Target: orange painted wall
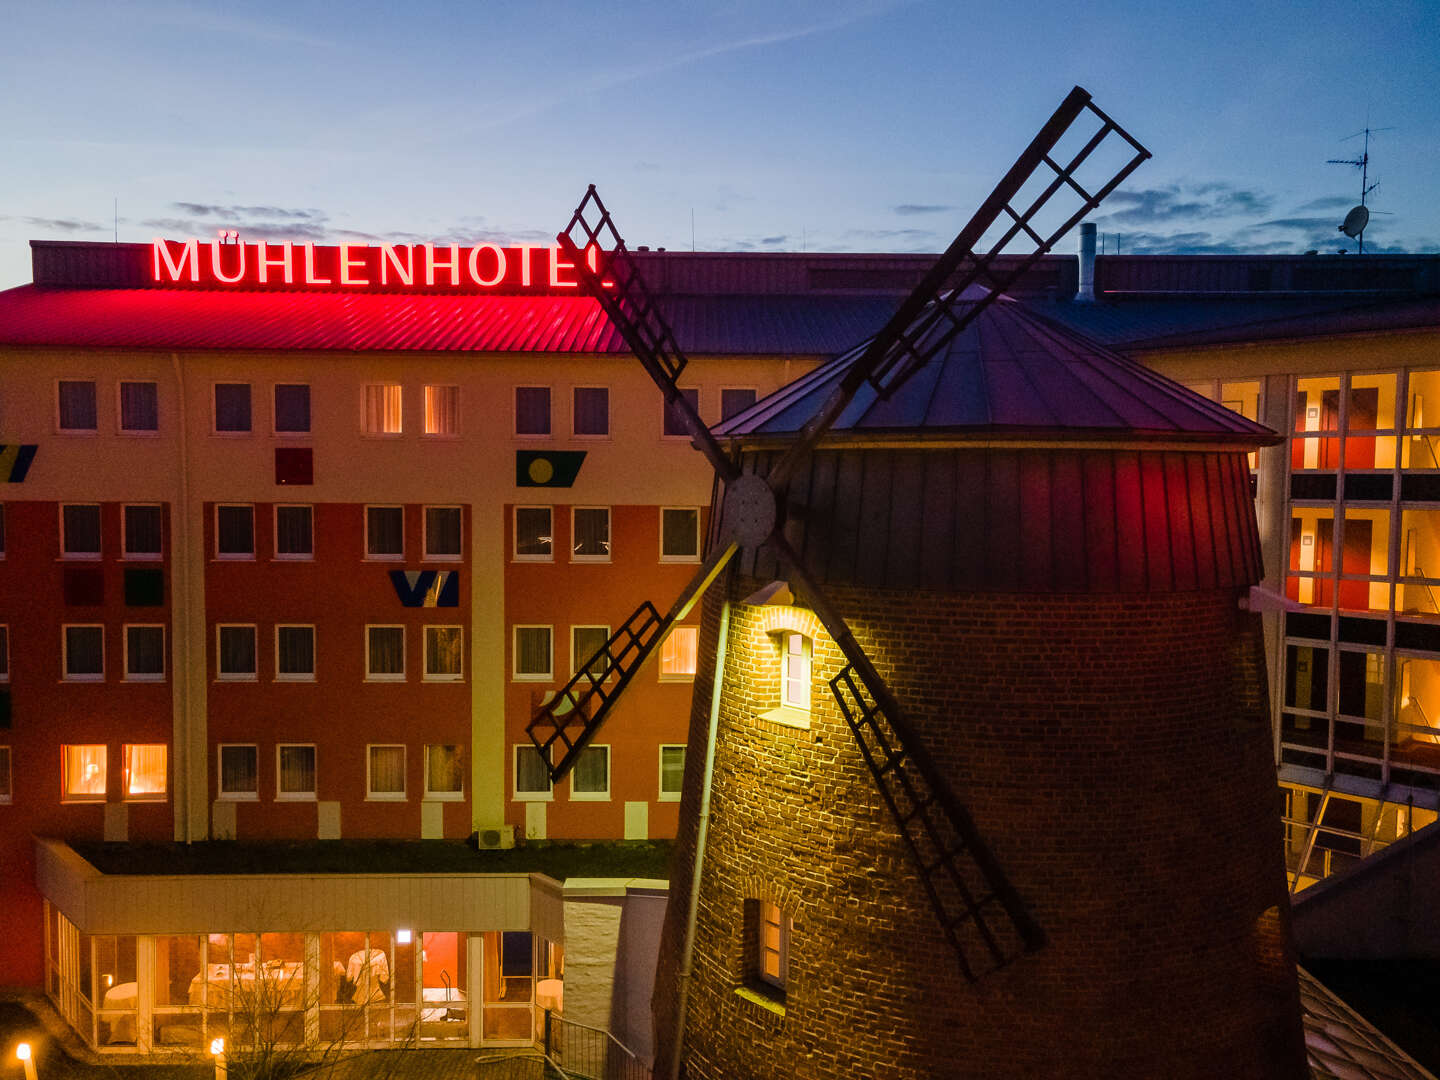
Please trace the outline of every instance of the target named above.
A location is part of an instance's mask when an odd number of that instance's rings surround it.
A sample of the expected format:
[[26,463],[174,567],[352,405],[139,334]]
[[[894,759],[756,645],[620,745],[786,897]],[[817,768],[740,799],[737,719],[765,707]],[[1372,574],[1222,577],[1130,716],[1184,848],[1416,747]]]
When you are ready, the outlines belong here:
[[[214,560],[214,512],[207,504],[205,542],[210,561],[206,565],[209,779],[213,799],[218,793],[218,743],[258,743],[260,800],[236,803],[238,838],[315,838],[317,810],[312,802],[276,801],[276,745],[282,743],[316,743],[317,800],[341,802],[341,836],[420,839],[426,743],[460,744],[467,772],[470,741],[469,603],[472,584],[469,563],[423,561],[421,505],[405,506],[405,557],[401,562],[365,559],[365,508],[359,504],[315,504],[313,561],[273,561],[273,505],[255,506],[256,560]],[[393,569],[457,570],[461,573],[459,607],[411,608],[402,606],[388,575]],[[281,623],[315,624],[316,682],[280,682],[275,679],[274,626]],[[465,678],[457,682],[425,682],[422,677],[425,625],[463,626],[466,640]],[[217,681],[216,625],[223,623],[257,624],[257,681]],[[365,625],[404,625],[407,675],[403,682],[366,682]],[[367,745],[373,743],[406,745],[406,800],[366,801]],[[446,838],[464,838],[470,832],[467,782],[466,801],[445,805]],[[469,537],[469,507],[463,510],[464,536]]]

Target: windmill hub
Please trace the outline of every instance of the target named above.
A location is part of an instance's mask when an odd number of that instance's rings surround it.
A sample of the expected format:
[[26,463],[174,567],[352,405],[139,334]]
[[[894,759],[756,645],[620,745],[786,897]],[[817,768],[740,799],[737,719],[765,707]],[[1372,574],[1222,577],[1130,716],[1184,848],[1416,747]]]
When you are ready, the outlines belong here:
[[747,474],[739,477],[728,485],[724,499],[724,519],[735,540],[744,547],[753,549],[764,543],[774,532],[777,519],[777,502],[774,492],[763,478],[753,474]]

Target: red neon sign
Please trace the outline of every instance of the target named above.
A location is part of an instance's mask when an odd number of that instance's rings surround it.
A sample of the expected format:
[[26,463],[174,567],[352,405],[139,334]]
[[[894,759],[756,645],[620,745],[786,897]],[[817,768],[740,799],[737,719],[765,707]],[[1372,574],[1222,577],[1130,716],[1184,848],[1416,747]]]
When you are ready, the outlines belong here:
[[[247,243],[197,240],[174,241],[157,238],[152,242],[151,279],[155,285],[169,287],[455,292],[568,292],[579,288],[573,265],[562,257],[558,244],[504,247],[486,242],[470,245],[457,244],[370,245],[343,243],[334,246],[278,241]],[[598,251],[593,246],[586,251],[590,269],[598,269]]]

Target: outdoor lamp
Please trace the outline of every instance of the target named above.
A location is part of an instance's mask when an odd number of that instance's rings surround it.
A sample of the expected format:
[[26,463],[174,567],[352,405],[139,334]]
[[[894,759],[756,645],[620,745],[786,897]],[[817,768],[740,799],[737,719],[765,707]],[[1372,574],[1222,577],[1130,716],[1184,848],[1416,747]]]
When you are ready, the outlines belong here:
[[23,1064],[26,1080],[36,1080],[36,1069],[32,1054],[32,1048],[28,1042],[20,1042],[16,1048],[16,1056]]
[[228,1070],[224,1052],[225,1046],[225,1041],[223,1037],[217,1037],[210,1042],[210,1053],[215,1059],[215,1074],[216,1080],[227,1080]]

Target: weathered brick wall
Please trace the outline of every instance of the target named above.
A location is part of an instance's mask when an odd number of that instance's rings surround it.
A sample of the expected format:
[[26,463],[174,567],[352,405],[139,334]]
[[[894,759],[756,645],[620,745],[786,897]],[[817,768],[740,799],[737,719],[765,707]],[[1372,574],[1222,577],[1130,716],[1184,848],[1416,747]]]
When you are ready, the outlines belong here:
[[[824,683],[844,662],[828,636],[817,636],[811,726],[807,731],[758,719],[777,704],[779,659],[774,610],[733,605],[685,1044],[688,1077],[1228,1077],[1305,1077],[1294,975],[1276,977],[1275,945],[1289,930],[1272,909],[1287,913],[1275,787],[1254,617],[1238,613],[1233,590],[1154,597],[950,595],[838,588],[828,592],[886,678],[1048,937],[1044,949],[972,984],[962,978],[857,748]],[[655,1000],[662,1063],[677,1000],[679,943],[687,906],[719,611],[719,588],[707,598],[677,859]],[[779,1017],[735,994],[743,970],[742,911],[752,896],[776,897],[794,920],[785,1016]],[[757,583],[736,579],[729,596],[747,596]]]

